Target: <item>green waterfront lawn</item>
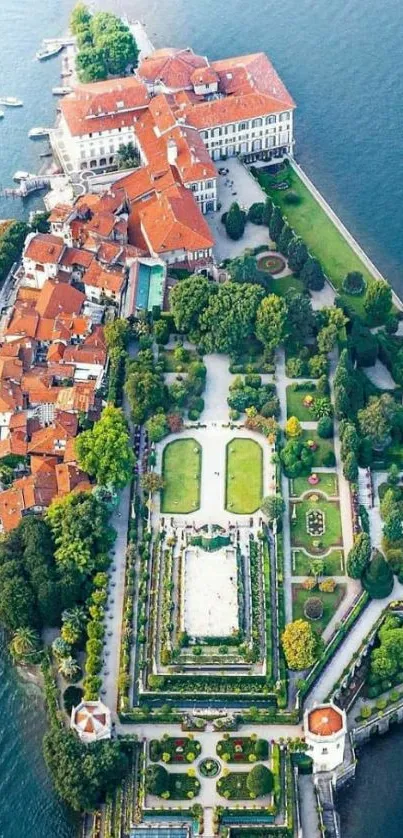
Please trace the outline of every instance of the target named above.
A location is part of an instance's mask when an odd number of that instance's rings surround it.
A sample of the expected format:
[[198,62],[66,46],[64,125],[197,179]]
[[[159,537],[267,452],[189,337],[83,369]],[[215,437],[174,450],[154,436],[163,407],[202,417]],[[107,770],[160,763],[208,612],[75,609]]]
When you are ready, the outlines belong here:
[[301,441],[306,442],[310,440],[314,441],[318,446],[313,453],[313,460],[312,469],[326,465],[323,461],[325,456],[328,452],[334,452],[334,448],[333,439],[321,439],[315,430],[308,430],[304,429],[300,437]]
[[226,451],[226,498],[225,507],[228,511],[238,514],[252,514],[260,507],[263,493],[263,452],[261,446],[253,440],[235,438],[228,443]]
[[202,449],[198,442],[193,438],[177,440],[167,444],[163,452],[162,473],[164,480],[164,488],[161,495],[161,513],[179,513],[184,514],[192,512],[200,507],[200,488]]
[[327,625],[330,621],[345,595],[346,589],[346,585],[342,584],[338,584],[334,591],[330,593],[323,593],[318,590],[310,591],[305,590],[300,584],[292,584],[292,591],[293,619],[307,619],[304,614],[304,605],[308,598],[315,597],[320,598],[323,604],[323,613],[321,618],[313,621],[308,620],[318,634],[322,634]]
[[[342,550],[333,550],[330,554],[323,559],[324,563],[324,567],[323,576],[341,576],[345,575],[344,560],[344,555]],[[311,559],[301,550],[294,551],[292,564],[293,570],[293,575],[298,576],[310,576],[311,564],[315,557]]]
[[[291,501],[290,508],[291,542],[293,547],[304,547],[312,556],[324,554],[330,547],[342,547],[342,535],[339,502],[323,500],[318,494],[318,500]],[[324,515],[324,532],[320,535],[311,536],[307,531],[307,513],[311,510],[320,510]],[[293,511],[295,508],[295,513],[293,518]],[[312,491],[315,493],[315,486]]]
[[300,197],[300,203],[287,203],[288,190],[282,191],[273,189],[271,177],[263,173],[259,175],[259,181],[267,193],[280,208],[282,212],[295,232],[302,237],[312,254],[318,258],[330,280],[345,299],[349,306],[361,316],[365,317],[364,305],[365,295],[355,297],[342,293],[342,282],[347,273],[351,271],[358,271],[362,273],[367,282],[374,278],[358,257],[293,169],[288,167],[286,178],[289,182],[291,189]]
[[300,293],[304,293],[304,286],[301,280],[292,274],[291,275],[282,277],[271,277],[269,281],[268,293],[274,293],[280,296],[285,296],[290,289],[293,289]]
[[303,401],[307,395],[311,395],[315,398],[316,390],[316,384],[312,383],[311,389],[307,390],[295,389],[301,386],[296,383],[287,386],[286,390],[287,402],[287,417],[294,416],[301,421],[314,421],[312,410],[304,406]]
[[316,474],[319,478],[319,483],[315,486],[310,485],[307,477],[300,477],[290,480],[290,490],[291,496],[297,498],[307,491],[318,491],[323,492],[330,497],[338,497],[338,482],[336,473],[319,473]]

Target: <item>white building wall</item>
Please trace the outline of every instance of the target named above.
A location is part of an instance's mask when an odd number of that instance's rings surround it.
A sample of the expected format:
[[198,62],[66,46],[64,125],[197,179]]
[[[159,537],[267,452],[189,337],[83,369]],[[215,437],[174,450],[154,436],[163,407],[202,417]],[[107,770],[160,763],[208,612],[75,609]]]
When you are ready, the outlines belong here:
[[47,280],[56,277],[58,270],[58,264],[52,263],[40,264],[24,256],[23,259],[23,266],[25,275],[23,283],[26,286],[41,289]]

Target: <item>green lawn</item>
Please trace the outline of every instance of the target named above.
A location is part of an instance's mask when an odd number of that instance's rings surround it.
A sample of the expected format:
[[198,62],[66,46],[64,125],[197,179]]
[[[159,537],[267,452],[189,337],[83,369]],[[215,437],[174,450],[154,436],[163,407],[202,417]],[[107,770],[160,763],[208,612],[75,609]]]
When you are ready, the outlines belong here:
[[200,481],[202,450],[200,445],[193,439],[182,439],[173,441],[166,446],[163,453],[162,473],[165,483],[161,498],[161,513],[191,513],[200,507]]
[[301,385],[296,384],[288,385],[286,389],[287,401],[287,417],[294,416],[301,421],[314,421],[312,410],[304,406],[303,402],[306,396],[309,395],[315,396],[316,390],[316,386],[313,382],[311,390],[298,390],[295,388]]
[[174,354],[174,350],[169,349],[169,350],[163,349],[165,350],[160,350],[160,354],[159,357],[163,359],[164,363],[164,368],[165,372],[186,372],[190,364],[196,360],[199,360],[199,355],[193,350],[187,350],[188,354],[188,359],[181,364],[175,361]]
[[292,288],[302,294],[304,290],[304,286],[301,280],[297,277],[291,274],[291,275],[283,277],[270,277],[268,292],[277,294],[279,296],[284,296]]
[[260,507],[263,491],[263,454],[262,447],[254,440],[237,438],[228,443],[226,453],[226,509],[237,514],[252,514]]
[[290,492],[293,497],[298,497],[307,491],[314,491],[318,490],[323,492],[330,497],[338,497],[338,482],[336,473],[318,473],[319,483],[313,487],[309,484],[307,477],[300,477],[290,480]]
[[303,430],[300,439],[304,442],[311,440],[315,442],[318,446],[314,452],[312,468],[323,466],[326,464],[323,461],[324,456],[330,451],[334,453],[334,448],[333,439],[324,439],[320,438],[315,430]]
[[313,596],[321,598],[323,605],[323,613],[321,618],[315,621],[309,621],[313,628],[320,634],[322,634],[345,595],[346,587],[344,584],[339,584],[332,593],[323,593],[318,590],[310,591],[305,590],[300,584],[292,584],[293,619],[306,619],[304,612],[304,605],[307,599]]
[[[282,212],[295,232],[302,237],[313,255],[319,259],[325,272],[336,288],[340,291],[342,282],[347,273],[351,271],[360,271],[367,281],[373,277],[358,257],[293,169],[289,167],[287,176],[292,190],[300,196],[300,203],[296,204],[287,203],[287,191],[272,190],[269,175],[259,174],[259,180],[264,189],[280,207]],[[347,304],[360,315],[364,317],[364,304],[365,295],[357,297],[344,294]]]
[[[304,547],[307,551],[313,555],[320,555],[331,547],[342,546],[342,537],[341,522],[339,504],[337,501],[328,501],[322,500],[319,495],[317,501],[308,500],[300,501],[291,501],[290,506],[291,542],[293,547]],[[311,536],[307,531],[307,513],[311,510],[320,510],[324,515],[324,533]],[[294,518],[293,514],[295,508]]]
[[[342,550],[333,550],[324,560],[324,567],[323,576],[341,576],[345,574],[344,563],[344,555]],[[294,552],[293,561],[293,575],[298,576],[306,576],[310,575],[311,560],[301,551],[299,550]]]

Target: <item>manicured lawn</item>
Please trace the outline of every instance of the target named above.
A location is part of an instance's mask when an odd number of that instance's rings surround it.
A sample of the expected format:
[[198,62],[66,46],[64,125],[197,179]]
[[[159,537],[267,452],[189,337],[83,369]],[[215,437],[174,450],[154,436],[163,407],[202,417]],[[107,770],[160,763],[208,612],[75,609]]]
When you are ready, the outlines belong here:
[[199,508],[200,504],[200,481],[202,450],[200,445],[193,439],[174,440],[166,446],[163,453],[162,473],[165,483],[161,499],[161,513],[189,513]]
[[318,446],[314,452],[313,463],[312,468],[323,466],[326,464],[323,461],[324,456],[330,451],[334,453],[334,448],[333,439],[321,439],[314,430],[303,430],[300,439],[304,442],[311,440],[315,442]]
[[[290,507],[291,541],[293,547],[304,547],[307,551],[313,555],[319,555],[328,549],[333,546],[342,546],[342,539],[341,522],[339,505],[337,501],[326,501],[321,499],[318,494],[318,500],[291,501]],[[324,532],[316,535],[310,535],[307,531],[307,513],[312,510],[322,512],[324,519]]]
[[[341,285],[344,278],[349,271],[360,271],[368,282],[372,276],[310,192],[304,185],[295,171],[289,167],[287,177],[291,188],[301,199],[299,203],[293,204],[287,203],[287,196],[288,190],[282,191],[270,189],[270,177],[264,174],[259,175],[259,180],[262,186],[278,205],[291,226],[304,240],[312,254],[319,259],[326,273],[337,289],[341,291]],[[364,317],[364,310],[363,303],[366,296],[357,297],[343,294],[349,306]]]
[[295,389],[300,385],[296,384],[288,385],[286,389],[287,401],[287,417],[294,416],[301,421],[314,421],[312,410],[304,406],[303,402],[306,396],[309,395],[315,396],[316,390],[316,386],[313,382],[310,390]]
[[[333,550],[324,560],[324,567],[323,576],[341,576],[345,574],[343,552],[342,550]],[[293,570],[293,575],[298,576],[306,576],[310,575],[311,559],[303,552],[299,550],[294,552],[292,564]]]
[[300,477],[290,480],[290,490],[292,497],[298,497],[307,491],[313,491],[318,490],[324,493],[330,497],[338,497],[338,482],[336,473],[318,473],[319,483],[313,487],[309,484],[307,477]]
[[274,293],[280,296],[285,296],[288,291],[293,288],[299,293],[303,293],[304,287],[302,281],[297,277],[291,274],[292,275],[281,277],[272,277],[269,282],[269,293]]
[[237,514],[251,514],[259,508],[261,503],[263,490],[263,452],[261,446],[253,440],[235,438],[227,445],[226,458],[226,509]]
[[333,616],[337,608],[341,602],[345,594],[346,588],[345,584],[339,584],[332,593],[323,593],[318,590],[310,591],[305,590],[300,584],[292,584],[293,619],[306,619],[304,612],[304,605],[307,599],[314,597],[318,597],[322,600],[323,606],[323,613],[320,619],[313,621],[309,621],[313,628],[321,635]]

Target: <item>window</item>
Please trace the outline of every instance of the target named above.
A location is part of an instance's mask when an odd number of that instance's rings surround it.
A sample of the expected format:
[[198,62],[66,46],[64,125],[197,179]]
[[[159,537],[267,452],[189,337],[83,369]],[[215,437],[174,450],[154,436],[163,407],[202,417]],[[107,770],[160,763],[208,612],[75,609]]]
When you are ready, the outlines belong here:
[[252,121],[252,128],[260,127],[262,124],[262,120],[261,118],[257,118]]
[[206,188],[208,189],[212,189],[214,185],[213,181],[209,180],[211,181],[207,181]]
[[322,747],[322,754],[328,754],[328,748],[324,747],[323,749]]
[[280,122],[286,122],[289,118],[289,112],[282,112],[284,113],[280,114]]
[[192,192],[196,192],[198,189],[198,184],[194,183],[190,186]]
[[242,131],[246,130],[248,127],[248,123],[246,122],[241,122],[239,125],[239,130]]
[[272,124],[276,122],[276,117],[273,115],[266,117],[266,124]]

